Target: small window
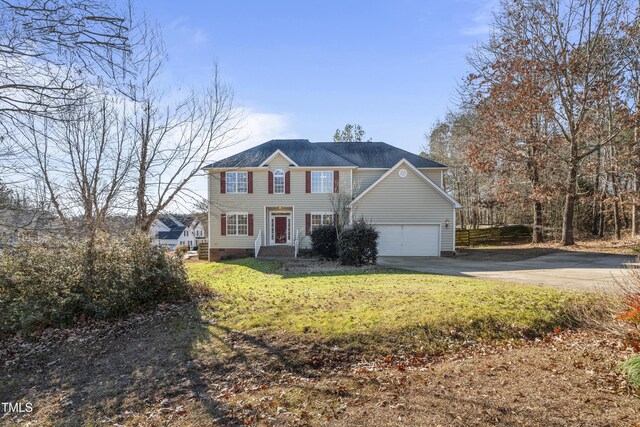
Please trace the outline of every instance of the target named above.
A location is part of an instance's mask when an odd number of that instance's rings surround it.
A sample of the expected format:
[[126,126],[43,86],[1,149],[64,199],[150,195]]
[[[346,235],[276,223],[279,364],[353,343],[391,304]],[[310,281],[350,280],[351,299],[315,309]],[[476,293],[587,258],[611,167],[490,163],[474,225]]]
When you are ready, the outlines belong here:
[[226,224],[227,231],[226,235],[231,235],[244,236],[248,235],[248,214],[237,214],[227,214],[226,219],[227,223]]
[[186,238],[187,237],[189,236],[189,231],[185,230],[184,234]]
[[324,225],[334,225],[333,214],[331,213],[315,213],[311,215],[311,231],[315,230],[314,229]]
[[285,173],[280,168],[273,173],[273,183],[274,193],[277,194],[284,194],[285,192]]
[[226,180],[226,193],[248,193],[248,177],[247,172],[226,172],[225,178]]
[[333,171],[311,171],[311,193],[333,193],[334,185],[333,175]]

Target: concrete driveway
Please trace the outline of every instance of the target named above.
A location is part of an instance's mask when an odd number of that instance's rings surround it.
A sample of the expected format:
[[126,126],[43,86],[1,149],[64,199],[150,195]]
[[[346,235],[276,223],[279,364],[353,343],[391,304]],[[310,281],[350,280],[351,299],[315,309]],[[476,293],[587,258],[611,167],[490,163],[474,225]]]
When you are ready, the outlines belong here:
[[463,256],[448,257],[381,257],[377,260],[380,265],[426,273],[430,273],[478,278],[541,285],[580,290],[611,290],[616,288],[615,280],[625,278],[624,264],[635,262],[635,256],[584,252],[573,252],[567,251],[544,255],[522,260],[510,261],[501,261],[498,255],[495,260],[481,260],[467,259]]

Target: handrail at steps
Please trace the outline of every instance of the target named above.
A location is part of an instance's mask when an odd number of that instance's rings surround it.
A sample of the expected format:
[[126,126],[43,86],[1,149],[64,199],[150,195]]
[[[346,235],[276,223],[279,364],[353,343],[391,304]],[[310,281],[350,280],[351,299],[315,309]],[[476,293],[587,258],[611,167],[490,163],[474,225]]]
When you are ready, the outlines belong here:
[[254,257],[258,257],[259,251],[261,247],[262,240],[261,236],[262,230],[259,230],[257,237],[254,243]]

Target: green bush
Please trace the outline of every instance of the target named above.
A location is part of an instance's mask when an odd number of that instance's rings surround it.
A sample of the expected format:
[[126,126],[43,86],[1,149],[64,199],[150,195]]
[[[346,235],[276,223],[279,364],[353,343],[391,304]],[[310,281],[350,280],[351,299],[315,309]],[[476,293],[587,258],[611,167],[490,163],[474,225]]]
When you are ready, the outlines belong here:
[[378,231],[370,224],[363,219],[359,219],[341,233],[339,241],[339,257],[342,265],[362,266],[376,263],[378,251],[377,242],[379,235]]
[[636,354],[625,361],[622,365],[622,370],[627,376],[629,384],[636,389],[640,389],[640,354]]
[[336,227],[332,225],[324,225],[314,229],[311,234],[312,246],[312,251],[322,259],[333,260],[338,259],[338,236]]
[[195,296],[193,285],[189,283],[181,257],[171,257],[164,249],[152,246],[146,236],[137,235],[132,237],[120,238],[102,236],[92,244],[87,241],[69,241],[42,243],[21,243],[12,248],[5,247],[0,254],[0,337],[22,331],[27,333],[52,326],[59,327],[69,326],[80,320],[116,318],[163,303],[188,300]]

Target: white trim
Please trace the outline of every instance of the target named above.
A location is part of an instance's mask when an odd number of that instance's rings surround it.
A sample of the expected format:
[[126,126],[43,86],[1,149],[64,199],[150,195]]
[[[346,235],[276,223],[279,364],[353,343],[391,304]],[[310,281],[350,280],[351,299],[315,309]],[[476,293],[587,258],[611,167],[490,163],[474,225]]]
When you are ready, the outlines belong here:
[[[268,232],[269,236],[269,246],[286,245],[291,245],[293,238],[293,209],[291,210],[279,210],[269,211],[269,228]],[[287,219],[287,240],[283,243],[276,243],[274,239],[271,238],[272,233],[275,229],[275,223],[271,224],[275,217],[283,217]]]
[[372,184],[364,191],[353,200],[349,205],[349,207],[353,206],[356,203],[372,189],[380,183],[396,169],[404,163],[412,170],[421,178],[431,186],[451,203],[452,203],[455,208],[461,208],[462,206],[454,199],[449,195],[440,187],[436,184],[427,176],[414,166],[410,162],[403,158],[396,165],[391,168],[377,180]]
[[264,227],[265,232],[263,244],[265,246],[267,246],[267,236],[269,233],[268,226],[268,222],[267,207],[265,204],[264,209],[264,223],[265,229]]
[[[335,193],[335,175],[334,170],[320,169],[322,170],[315,170],[311,171],[310,176],[310,190],[311,190],[309,194],[330,194]],[[330,188],[331,191],[312,191],[314,190],[313,185],[314,181],[313,180],[313,176],[314,172],[321,173],[331,173]]]
[[454,254],[456,251],[456,211],[454,207],[453,212],[453,227],[452,231],[453,237],[453,242],[452,244]]
[[[243,166],[241,167],[218,167],[204,168],[201,170],[207,171],[210,175],[217,172],[228,171],[264,171],[266,167],[250,166]],[[367,169],[365,168],[359,168],[356,166],[335,166],[328,165],[324,166],[289,166],[289,169],[317,170],[325,170],[329,169],[333,170],[342,169],[352,169],[350,170],[358,169]],[[385,170],[388,168],[380,168],[380,170]],[[377,167],[372,169],[378,169]]]
[[[279,195],[286,194],[286,175],[285,171],[281,168],[279,168],[272,172],[272,178],[273,194],[277,194]],[[282,184],[282,192],[277,192],[276,189],[276,180],[275,182],[277,172],[281,172],[283,181]]]
[[[249,191],[249,178],[248,171],[244,170],[235,170],[233,171],[229,171],[225,172],[225,193],[221,193],[219,194],[237,195],[241,195],[250,194]],[[229,183],[228,177],[227,174],[229,173],[235,173],[233,174],[245,173],[246,175],[246,191],[241,192],[237,191],[233,192],[229,192],[227,187]],[[236,178],[236,189],[238,188],[238,184],[237,177]]]
[[262,167],[266,166],[271,160],[279,154],[284,157],[284,158],[290,162],[290,165],[298,166],[296,162],[295,162],[283,152],[279,149],[278,149],[272,153],[269,157],[262,162],[259,166]]
[[[241,212],[235,211],[233,212],[225,212],[226,223],[225,224],[225,237],[227,236],[242,237],[246,237],[250,236],[249,233],[249,213],[247,212]],[[238,226],[238,222],[236,222],[236,234],[229,234],[228,231],[228,224],[229,224],[228,220],[229,216],[233,215],[237,216],[244,215],[247,217],[247,233],[245,234],[238,234],[237,232],[239,228]]]

